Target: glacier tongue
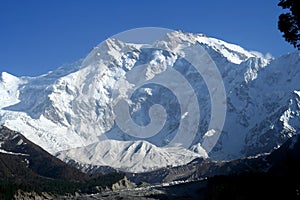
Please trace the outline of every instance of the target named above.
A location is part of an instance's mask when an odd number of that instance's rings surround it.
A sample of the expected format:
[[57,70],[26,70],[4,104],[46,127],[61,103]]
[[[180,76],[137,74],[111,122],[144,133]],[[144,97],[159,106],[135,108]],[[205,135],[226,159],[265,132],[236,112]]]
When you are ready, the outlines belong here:
[[[248,51],[238,46],[200,34],[184,33],[179,30],[168,34],[163,38],[152,45],[130,44],[111,38],[96,47],[83,59],[71,65],[66,65],[44,75],[36,77],[15,77],[4,72],[0,75],[0,123],[23,134],[29,139],[51,153],[65,161],[74,160],[81,163],[87,163],[95,165],[105,165],[129,171],[144,171],[169,165],[178,165],[187,163],[197,157],[209,157],[213,159],[232,159],[244,156],[271,151],[300,130],[299,113],[299,106],[300,56],[298,51],[275,59],[253,52]],[[180,120],[190,113],[181,113],[179,102],[175,95],[168,88],[153,84],[144,85],[134,92],[128,102],[130,106],[129,111],[134,122],[140,126],[147,126],[151,121],[149,110],[154,104],[160,104],[165,110],[167,115],[166,122],[161,130],[154,136],[143,139],[124,132],[115,124],[115,115],[112,104],[112,96],[115,89],[115,84],[121,79],[129,75],[131,70],[146,70],[139,73],[149,80],[170,69],[174,69],[181,73],[193,88],[196,94],[200,110],[200,122],[193,122],[200,124],[192,144],[189,149],[183,149],[179,143],[177,147],[164,147],[176,136]],[[227,113],[223,130],[217,144],[209,154],[204,150],[211,144],[209,139],[216,137],[215,130],[208,130],[208,125],[211,119],[211,101],[209,92],[203,78],[185,58],[195,44],[200,44],[212,58],[220,72],[225,86],[227,98]],[[125,89],[133,86],[128,82]],[[137,67],[147,65],[145,69]],[[182,137],[182,142],[188,139]]]

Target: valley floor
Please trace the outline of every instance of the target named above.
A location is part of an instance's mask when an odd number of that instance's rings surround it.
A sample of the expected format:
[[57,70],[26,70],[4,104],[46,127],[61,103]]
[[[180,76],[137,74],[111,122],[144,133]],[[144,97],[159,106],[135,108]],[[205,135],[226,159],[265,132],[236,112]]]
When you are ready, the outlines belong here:
[[131,189],[125,189],[121,190],[109,191],[98,194],[89,195],[85,195],[81,196],[68,198],[69,197],[64,197],[58,200],[70,200],[72,199],[81,200],[109,199],[116,200],[122,199],[125,200],[132,200],[137,199],[141,200],[162,199],[198,199],[200,200],[205,199],[206,195],[203,189],[207,186],[205,181],[193,181],[195,182],[181,183],[173,185],[160,185],[154,186],[142,187]]

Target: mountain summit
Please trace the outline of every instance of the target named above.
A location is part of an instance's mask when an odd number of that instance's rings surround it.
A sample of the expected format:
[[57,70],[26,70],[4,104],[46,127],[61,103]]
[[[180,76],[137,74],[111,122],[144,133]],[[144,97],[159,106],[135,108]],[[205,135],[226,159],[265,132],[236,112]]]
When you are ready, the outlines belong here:
[[[71,65],[62,66],[56,70],[37,77],[15,77],[5,72],[0,75],[0,123],[13,130],[21,132],[24,136],[50,153],[67,162],[74,161],[81,164],[104,165],[128,171],[136,172],[145,171],[169,165],[182,165],[198,157],[209,158],[215,160],[228,160],[272,151],[300,130],[300,84],[300,52],[295,52],[275,59],[256,52],[248,51],[239,46],[200,34],[186,33],[179,31],[169,33],[151,45],[127,43],[111,38],[97,46],[83,59]],[[128,111],[136,124],[147,127],[151,122],[151,116],[157,116],[152,106],[159,104],[165,109],[166,121],[156,135],[145,137],[127,133],[115,123],[116,117],[113,106],[114,93],[122,94],[121,90],[116,89],[116,84],[136,69],[147,80],[152,80],[171,69],[175,69],[186,79],[195,93],[200,112],[199,119],[184,128],[188,136],[177,139],[178,146],[166,146],[176,135],[179,128],[181,119],[185,118],[187,113],[182,113],[179,101],[170,89],[154,84],[146,84],[134,91],[128,101],[130,105]],[[216,130],[208,130],[211,118],[212,104],[211,95],[203,78],[185,58],[189,53],[198,56],[193,50],[194,45],[200,45],[211,58],[221,75],[225,89],[227,111],[224,126],[216,146],[210,152],[204,140],[208,137],[216,137]],[[194,138],[189,138],[188,134],[194,124],[200,123]],[[193,142],[188,148],[183,148],[179,143],[189,139]],[[135,87],[125,82],[121,87],[126,89]],[[144,71],[138,66],[145,66]],[[188,91],[177,91],[183,94]]]

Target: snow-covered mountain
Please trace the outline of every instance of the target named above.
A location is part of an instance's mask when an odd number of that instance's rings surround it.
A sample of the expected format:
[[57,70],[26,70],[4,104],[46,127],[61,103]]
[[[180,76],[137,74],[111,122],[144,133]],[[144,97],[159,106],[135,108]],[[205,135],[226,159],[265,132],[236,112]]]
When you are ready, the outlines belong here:
[[[14,130],[21,132],[26,137],[52,154],[67,162],[73,160],[84,164],[107,165],[120,169],[137,172],[170,165],[179,165],[187,163],[198,157],[209,157],[213,159],[233,159],[264,152],[268,152],[282,144],[285,140],[298,132],[300,128],[299,116],[300,112],[300,52],[288,54],[276,59],[254,52],[248,51],[238,46],[200,34],[185,33],[177,31],[166,34],[162,39],[150,45],[126,43],[116,39],[110,38],[96,47],[83,59],[71,65],[63,66],[42,76],[34,77],[15,77],[5,72],[0,75],[0,123]],[[199,121],[195,120],[194,124],[199,123],[195,138],[193,138],[189,150],[180,146],[166,147],[169,141],[175,137],[180,125],[180,120],[185,117],[186,113],[181,113],[180,103],[174,94],[167,88],[154,84],[144,85],[134,92],[130,101],[130,107],[129,111],[134,121],[139,125],[147,126],[151,122],[149,108],[155,104],[160,104],[166,109],[167,121],[155,136],[143,138],[125,133],[115,122],[116,118],[113,107],[113,94],[116,90],[116,84],[130,72],[147,63],[145,70],[140,72],[147,80],[151,80],[170,69],[176,69],[189,83],[195,91],[200,111]],[[205,144],[206,137],[214,136],[215,130],[208,130],[211,117],[211,95],[203,79],[190,63],[185,60],[186,55],[193,53],[197,56],[193,50],[194,45],[200,45],[211,57],[221,74],[226,92],[226,99],[227,111],[223,130],[216,146],[210,151]],[[192,129],[192,125],[184,130],[188,133]],[[182,143],[191,138],[182,137]],[[128,88],[132,87],[129,83]]]

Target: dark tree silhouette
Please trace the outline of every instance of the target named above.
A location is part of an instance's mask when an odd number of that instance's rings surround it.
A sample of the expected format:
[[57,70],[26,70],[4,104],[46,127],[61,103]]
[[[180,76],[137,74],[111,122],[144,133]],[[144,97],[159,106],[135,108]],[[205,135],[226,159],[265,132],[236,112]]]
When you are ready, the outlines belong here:
[[300,0],[281,0],[278,4],[278,6],[283,7],[281,8],[286,9],[290,10],[286,13],[281,14],[279,17],[278,25],[278,29],[283,33],[283,37],[284,37],[286,41],[293,45],[296,48],[300,50]]

